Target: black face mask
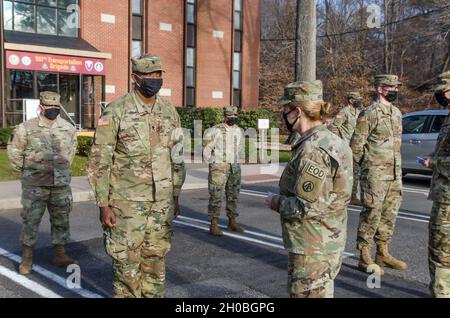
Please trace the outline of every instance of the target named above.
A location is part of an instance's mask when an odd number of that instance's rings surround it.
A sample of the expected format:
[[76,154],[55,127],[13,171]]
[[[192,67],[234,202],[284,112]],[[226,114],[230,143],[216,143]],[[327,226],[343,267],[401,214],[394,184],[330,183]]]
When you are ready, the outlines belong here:
[[60,109],[58,108],[51,108],[49,109],[45,109],[43,114],[44,114],[45,117],[50,120],[55,120],[58,116],[60,113]]
[[139,88],[139,90],[142,94],[144,97],[149,98],[155,96],[160,90],[163,84],[163,80],[160,78],[144,78],[138,77],[142,79],[142,82],[140,86],[136,81],[136,83]]
[[385,96],[385,98],[388,102],[392,103],[395,102],[398,98],[398,92],[394,91],[392,91],[388,92]]
[[356,108],[361,108],[362,106],[362,102],[363,101],[357,100],[353,102],[353,106]]
[[435,93],[435,97],[437,101],[440,105],[444,107],[448,107],[450,104],[450,99],[448,99],[445,95],[449,90],[445,91],[439,91]]
[[288,115],[292,112],[296,110],[295,108],[287,113],[283,113],[283,117],[285,122],[286,128],[287,126],[288,131],[292,133],[294,130],[293,128],[297,122],[299,118],[297,116],[297,119],[291,124],[288,120]]
[[228,118],[226,121],[227,125],[232,126],[236,125],[237,121],[237,118]]

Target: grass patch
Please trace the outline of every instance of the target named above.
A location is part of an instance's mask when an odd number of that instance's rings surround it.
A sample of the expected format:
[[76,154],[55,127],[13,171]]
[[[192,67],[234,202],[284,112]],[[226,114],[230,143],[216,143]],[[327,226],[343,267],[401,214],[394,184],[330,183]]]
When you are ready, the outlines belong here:
[[[0,181],[9,181],[16,180],[20,179],[20,174],[13,169],[10,164],[8,159],[6,150],[2,149],[0,151]],[[72,165],[72,176],[86,176],[86,165],[87,157],[76,156]]]

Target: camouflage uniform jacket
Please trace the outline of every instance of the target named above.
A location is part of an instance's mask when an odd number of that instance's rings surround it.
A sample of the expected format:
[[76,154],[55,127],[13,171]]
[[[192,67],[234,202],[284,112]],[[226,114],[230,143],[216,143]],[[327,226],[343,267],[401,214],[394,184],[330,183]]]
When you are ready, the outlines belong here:
[[339,136],[349,144],[354,133],[358,117],[360,113],[360,110],[352,106],[347,106],[340,111],[335,118],[330,126],[329,130]]
[[442,126],[437,142],[434,154],[433,155],[430,160],[430,168],[433,169],[433,174],[430,192],[429,199],[441,203],[450,204],[450,114]]
[[283,173],[279,185],[281,193],[273,198],[273,206],[279,211],[282,225],[284,246],[289,252],[308,256],[333,254],[343,252],[345,245],[347,229],[347,206],[350,202],[353,180],[352,154],[348,145],[341,139],[323,126],[318,126],[307,132],[293,147],[293,158],[288,164]]
[[242,159],[243,153],[243,130],[237,126],[229,127],[224,122],[209,129],[205,132],[204,139],[205,148],[204,149],[204,156],[206,161],[212,164],[226,164],[239,165]]
[[[158,96],[153,107],[148,107],[144,105],[134,91],[108,105],[99,121],[96,131],[94,144],[91,150],[88,166],[88,176],[99,206],[106,206],[113,200],[147,202],[159,201],[179,195],[185,178],[185,167],[182,159],[183,137],[179,115],[173,106],[167,101]],[[172,152],[176,153],[176,157],[172,156]]]
[[70,185],[71,178],[70,175],[71,165],[76,152],[77,144],[76,130],[73,125],[58,116],[51,126],[39,118],[35,118],[18,125],[14,134],[8,145],[8,156],[12,166],[16,170],[22,172],[22,184],[32,186],[65,186]]
[[400,179],[402,175],[400,150],[401,146],[402,122],[402,115],[399,109],[391,104],[388,106],[384,105],[380,102],[375,102],[361,113],[358,119],[356,129],[351,141],[351,146],[354,156],[355,162],[359,164],[361,168],[361,175],[373,180],[390,181]]

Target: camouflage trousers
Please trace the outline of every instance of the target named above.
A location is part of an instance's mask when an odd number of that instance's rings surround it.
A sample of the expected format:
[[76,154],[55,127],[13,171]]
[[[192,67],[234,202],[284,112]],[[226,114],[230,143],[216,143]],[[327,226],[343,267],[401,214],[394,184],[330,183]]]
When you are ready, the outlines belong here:
[[33,247],[37,241],[38,231],[44,212],[48,209],[50,217],[52,245],[64,245],[69,241],[70,237],[69,216],[72,209],[72,194],[70,186],[56,187],[32,186],[22,185],[22,198],[21,200],[23,208],[21,215],[23,222],[23,226],[21,236],[22,243],[27,246]]
[[365,178],[360,178],[361,190],[361,198],[363,207],[360,218],[357,237],[358,247],[362,245],[371,245],[378,242],[384,242],[389,243],[392,238],[398,213],[402,200],[402,179],[391,181],[368,180]]
[[210,197],[208,209],[208,213],[211,218],[215,217],[219,217],[221,209],[223,196],[226,195],[226,210],[228,218],[235,218],[239,215],[237,211],[238,198],[241,184],[241,169],[240,165],[222,164],[210,164],[209,169],[208,185]]
[[450,204],[434,202],[431,213],[429,228],[429,268],[431,280],[430,285],[430,290],[433,297],[438,298],[450,298]]
[[289,253],[288,260],[288,292],[291,298],[334,298],[334,280],[339,272],[342,264],[342,253],[338,253],[326,255],[322,255],[308,256],[299,254]]
[[173,200],[164,200],[166,201],[150,202],[112,201],[111,206],[116,217],[116,226],[111,229],[104,228],[104,233],[106,252],[113,260],[113,273],[114,277],[113,290],[116,298],[164,298],[165,278],[165,256],[170,251],[172,233],[171,224],[174,212]]
[[360,168],[358,164],[354,164],[353,167],[353,177],[352,196],[352,200],[355,199],[359,199],[360,201],[361,194],[360,196],[361,191],[360,182]]

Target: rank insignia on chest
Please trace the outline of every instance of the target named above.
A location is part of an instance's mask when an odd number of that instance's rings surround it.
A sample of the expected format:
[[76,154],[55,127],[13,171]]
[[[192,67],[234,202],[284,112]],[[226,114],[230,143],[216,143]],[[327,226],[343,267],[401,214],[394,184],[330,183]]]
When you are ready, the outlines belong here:
[[305,200],[309,202],[314,202],[318,197],[321,191],[327,176],[327,172],[325,168],[310,160],[306,160],[306,163],[302,171],[302,173],[296,185],[296,193],[300,198]]

